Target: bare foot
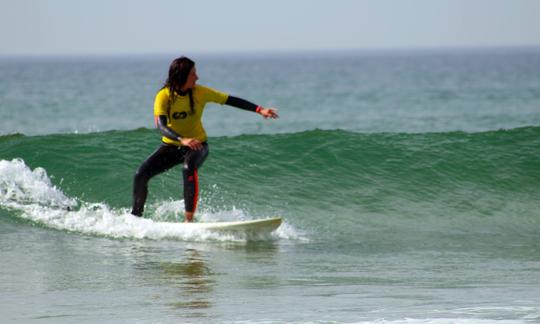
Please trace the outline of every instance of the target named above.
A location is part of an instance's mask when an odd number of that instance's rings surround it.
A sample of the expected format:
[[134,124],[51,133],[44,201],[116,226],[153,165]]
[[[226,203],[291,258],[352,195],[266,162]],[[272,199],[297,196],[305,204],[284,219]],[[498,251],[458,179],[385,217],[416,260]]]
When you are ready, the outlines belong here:
[[185,222],[191,222],[193,221],[194,213],[195,212],[187,212],[186,210],[185,215]]

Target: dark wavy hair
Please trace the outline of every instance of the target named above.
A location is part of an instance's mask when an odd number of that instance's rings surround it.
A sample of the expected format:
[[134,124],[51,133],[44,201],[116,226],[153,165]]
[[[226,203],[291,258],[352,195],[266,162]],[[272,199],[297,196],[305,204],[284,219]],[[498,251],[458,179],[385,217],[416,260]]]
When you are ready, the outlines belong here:
[[[188,58],[183,56],[173,60],[170,65],[169,70],[168,77],[163,87],[168,88],[170,92],[170,96],[169,107],[175,99],[177,94],[186,95],[182,88],[186,82],[188,77],[191,70],[195,65],[195,62]],[[188,89],[187,93],[189,96],[190,102],[190,106],[192,113],[194,110],[194,103],[193,98],[192,89]]]

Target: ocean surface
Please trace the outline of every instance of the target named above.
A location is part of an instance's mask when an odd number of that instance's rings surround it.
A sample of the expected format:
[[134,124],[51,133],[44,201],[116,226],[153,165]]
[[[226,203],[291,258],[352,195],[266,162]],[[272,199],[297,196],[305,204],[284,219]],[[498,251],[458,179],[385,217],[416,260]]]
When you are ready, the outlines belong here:
[[203,122],[209,135],[210,155],[200,171],[199,221],[233,221],[282,216],[285,222],[274,234],[254,237],[185,230],[177,224],[183,217],[181,168],[176,168],[152,180],[144,218],[130,216],[132,175],[143,160],[160,144],[160,136],[153,126],[152,99],[163,83],[172,56],[102,57],[0,57],[0,322],[5,323],[429,323],[540,323],[540,48],[493,48],[473,49],[256,54],[190,55],[197,63],[200,83],[279,110],[280,120],[271,120],[231,107],[209,104]]

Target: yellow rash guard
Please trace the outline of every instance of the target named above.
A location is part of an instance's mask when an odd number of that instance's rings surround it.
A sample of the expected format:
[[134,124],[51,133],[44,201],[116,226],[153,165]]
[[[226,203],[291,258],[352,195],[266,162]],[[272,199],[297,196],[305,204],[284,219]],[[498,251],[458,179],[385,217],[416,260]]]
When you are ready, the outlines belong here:
[[[192,94],[194,103],[194,111],[192,112],[190,105],[190,100],[189,95],[182,96],[175,94],[173,102],[170,102],[170,89],[164,88],[157,93],[154,104],[154,116],[164,115],[167,116],[167,126],[184,138],[194,138],[202,142],[207,141],[207,135],[202,124],[202,116],[206,103],[211,102],[223,105],[227,100],[230,95],[201,85],[195,85],[192,90]],[[165,143],[181,146],[180,142],[163,136],[161,140]]]

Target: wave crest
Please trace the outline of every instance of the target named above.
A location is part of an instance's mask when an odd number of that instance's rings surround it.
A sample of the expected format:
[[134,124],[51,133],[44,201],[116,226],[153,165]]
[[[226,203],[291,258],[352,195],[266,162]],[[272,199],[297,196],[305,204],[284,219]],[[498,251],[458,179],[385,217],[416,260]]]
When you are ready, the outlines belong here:
[[[66,196],[60,189],[53,185],[45,169],[39,167],[32,170],[20,159],[10,161],[0,159],[0,207],[13,211],[21,218],[42,224],[46,227],[80,233],[117,238],[152,239],[170,239],[194,241],[237,241],[242,242],[255,239],[260,240],[295,239],[302,238],[292,226],[287,225],[268,236],[252,236],[217,233],[194,228],[187,228],[180,223],[157,221],[151,219],[135,217],[126,208],[114,209],[103,203],[90,203]],[[162,207],[156,210],[163,214],[178,207],[182,202],[162,203]],[[200,217],[208,221],[216,221],[216,217],[211,214],[204,214]]]

